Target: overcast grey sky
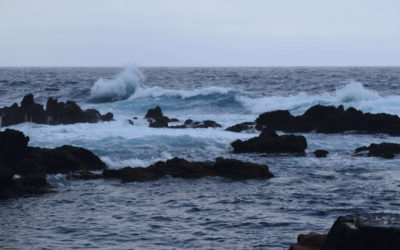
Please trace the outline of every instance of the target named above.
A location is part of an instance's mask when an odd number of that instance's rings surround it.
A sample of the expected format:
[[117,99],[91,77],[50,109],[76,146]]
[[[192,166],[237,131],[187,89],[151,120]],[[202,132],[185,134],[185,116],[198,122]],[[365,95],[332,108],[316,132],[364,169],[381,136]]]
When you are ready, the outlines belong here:
[[134,62],[141,66],[281,66],[400,65],[400,0],[336,0],[332,1],[314,0],[250,0],[246,1],[226,0],[107,0],[0,0],[0,66],[120,66],[126,63]]

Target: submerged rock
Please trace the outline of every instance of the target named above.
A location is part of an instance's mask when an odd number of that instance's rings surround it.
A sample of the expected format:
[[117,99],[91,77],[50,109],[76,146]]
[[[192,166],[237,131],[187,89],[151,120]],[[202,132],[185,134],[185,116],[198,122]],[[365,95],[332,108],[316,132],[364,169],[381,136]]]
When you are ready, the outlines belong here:
[[50,97],[47,102],[46,109],[44,109],[43,105],[35,103],[34,98],[32,94],[28,94],[22,99],[20,108],[16,102],[11,107],[5,107],[0,109],[0,118],[1,123],[0,126],[8,126],[26,122],[32,122],[40,124],[47,124],[51,125],[81,123],[96,123],[100,121],[111,121],[113,118],[113,113],[108,113],[102,116],[99,111],[94,109],[82,110],[74,101],[60,102]]
[[233,126],[227,128],[226,131],[237,132],[247,131],[251,131],[255,130],[255,127],[256,123],[254,122],[242,122],[244,123],[237,124]]
[[265,179],[273,177],[273,175],[269,170],[268,166],[264,165],[231,159],[217,158],[215,163],[205,162],[190,162],[181,158],[175,158],[162,162],[158,162],[146,168],[138,167],[134,168],[128,167],[122,169],[114,170],[105,169],[102,175],[106,178],[115,178],[120,179],[124,182],[143,181],[155,180],[166,176],[170,176],[174,178],[200,178],[208,176],[217,176],[234,179]]
[[323,158],[328,157],[326,156],[330,153],[326,150],[317,150],[312,153],[316,156],[315,157],[319,158]]
[[394,158],[396,154],[400,154],[400,144],[382,142],[384,143],[377,144],[373,143],[369,145],[371,146],[365,147],[367,146],[360,147],[355,150],[355,154],[358,155],[365,151],[369,151],[368,152],[367,156],[377,156],[382,157],[388,159]]
[[274,130],[267,128],[265,128],[258,137],[254,137],[250,139],[245,141],[237,140],[231,143],[231,144],[234,149],[234,153],[249,153],[253,152],[262,153],[304,153],[304,151],[307,147],[307,142],[305,136],[288,135],[284,135],[278,136]]
[[188,119],[181,125],[171,126],[168,128],[214,128],[221,127],[221,125],[216,122],[211,120],[199,121],[194,121],[190,119]]
[[288,110],[278,110],[261,114],[256,120],[256,127],[259,131],[266,127],[286,132],[306,132],[315,131],[319,133],[339,133],[347,131],[357,131],[365,133],[386,133],[392,135],[400,135],[400,119],[397,115],[393,115],[382,113],[376,114],[366,113],[351,107],[345,110],[341,104],[338,108],[331,106],[315,105],[307,110],[303,115],[295,116],[291,115]]
[[370,214],[358,214],[343,216],[338,218],[328,233],[326,241],[323,250],[338,250],[342,249],[361,250],[388,250],[399,249],[400,243],[400,214],[382,213],[372,213]]
[[176,129],[189,128],[211,128],[220,127],[222,126],[214,121],[208,120],[207,120],[200,122],[189,119],[184,122],[184,124],[179,125],[169,126],[170,121],[171,122],[179,122],[179,120],[175,118],[170,118],[166,116],[163,115],[161,108],[158,106],[153,109],[149,109],[146,114],[145,117],[149,122],[149,127],[158,128],[172,128]]

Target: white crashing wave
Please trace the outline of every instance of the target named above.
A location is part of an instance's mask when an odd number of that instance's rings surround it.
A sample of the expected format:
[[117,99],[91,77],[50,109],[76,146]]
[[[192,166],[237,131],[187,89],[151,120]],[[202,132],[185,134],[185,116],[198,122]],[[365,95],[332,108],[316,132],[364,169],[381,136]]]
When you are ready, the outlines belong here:
[[199,96],[205,96],[217,94],[224,95],[231,93],[238,92],[231,88],[215,87],[217,86],[208,87],[192,90],[177,90],[165,89],[161,87],[149,87],[141,83],[141,82],[144,77],[138,68],[130,66],[125,68],[124,70],[113,79],[110,80],[101,78],[92,86],[89,99],[94,102],[110,102],[128,99],[136,99],[152,97],[176,97],[184,99]]
[[370,90],[366,88],[359,82],[358,82],[353,81],[348,84],[342,88],[338,89],[337,89],[335,94],[337,101],[343,103],[347,103],[367,101],[372,101],[379,100],[381,97],[376,91]]
[[129,66],[124,69],[122,73],[118,74],[115,78],[110,80],[101,78],[95,82],[91,89],[90,94],[90,100],[97,102],[103,102],[116,101],[126,99],[140,89],[143,88],[141,82],[143,76],[137,67]]
[[299,93],[298,95],[286,96],[269,96],[257,98],[253,98],[246,96],[236,96],[236,100],[245,108],[255,114],[258,114],[264,112],[282,109],[289,110],[294,114],[301,114],[312,106],[317,104],[338,106],[342,104],[345,108],[354,107],[365,112],[378,113],[382,112],[396,114],[400,115],[400,96],[380,96],[376,91],[368,89],[358,82],[353,81],[343,87],[339,88],[334,92],[327,93],[323,93],[316,95],[308,95],[304,93]]

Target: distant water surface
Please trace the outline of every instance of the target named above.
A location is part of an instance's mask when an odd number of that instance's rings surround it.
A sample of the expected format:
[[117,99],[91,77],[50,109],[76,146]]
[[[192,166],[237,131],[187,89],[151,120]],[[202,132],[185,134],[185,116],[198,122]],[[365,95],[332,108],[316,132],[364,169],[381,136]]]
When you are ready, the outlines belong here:
[[[45,104],[48,97],[55,97],[61,100],[73,100],[85,108],[97,108],[103,113],[110,111],[115,114],[116,121],[108,123],[49,126],[29,123],[12,126],[28,135],[32,146],[53,147],[69,144],[88,148],[98,155],[113,169],[128,166],[147,166],[159,160],[165,160],[176,156],[198,161],[209,161],[219,156],[267,164],[277,177],[269,180],[233,181],[221,178],[207,178],[192,180],[167,178],[153,182],[123,184],[113,180],[67,181],[63,175],[48,176],[57,192],[43,196],[0,201],[0,247],[57,249],[70,248],[108,248],[113,249],[154,248],[275,249],[285,249],[295,242],[298,234],[313,231],[325,232],[329,229],[337,216],[357,212],[397,212],[400,204],[398,195],[400,188],[400,158],[389,160],[351,156],[356,147],[387,141],[399,143],[399,138],[381,134],[367,135],[349,133],[328,135],[305,133],[308,142],[307,155],[303,157],[272,154],[233,154],[230,143],[237,139],[248,139],[258,133],[235,133],[223,131],[226,127],[241,122],[254,120],[262,112],[286,108],[294,114],[301,114],[314,104],[353,106],[366,112],[400,114],[400,68],[396,67],[344,67],[312,68],[296,67],[292,68],[50,68],[0,68],[0,106],[7,106],[20,101],[25,94],[33,93],[37,102]],[[148,128],[148,123],[142,119],[146,111],[160,104],[165,115],[183,120],[190,118],[196,120],[210,119],[222,124],[224,128],[210,129],[162,129]],[[327,149],[330,153],[327,159],[313,158],[312,152],[317,149]],[[133,127],[125,120],[138,117]]]

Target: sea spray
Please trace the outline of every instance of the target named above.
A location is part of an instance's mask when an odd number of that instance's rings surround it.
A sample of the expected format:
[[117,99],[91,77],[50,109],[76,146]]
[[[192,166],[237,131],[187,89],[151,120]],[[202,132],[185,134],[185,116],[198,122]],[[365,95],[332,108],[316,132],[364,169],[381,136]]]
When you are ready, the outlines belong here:
[[143,78],[143,76],[138,68],[133,66],[128,66],[119,74],[115,78],[110,80],[101,78],[97,80],[90,90],[90,98],[89,98],[91,102],[109,102],[127,99],[130,96],[134,93],[139,89],[142,88],[141,81]]

